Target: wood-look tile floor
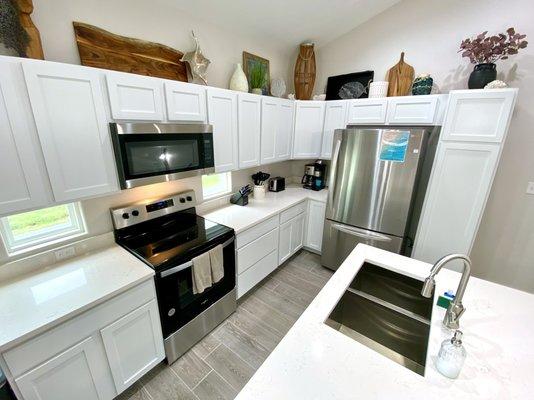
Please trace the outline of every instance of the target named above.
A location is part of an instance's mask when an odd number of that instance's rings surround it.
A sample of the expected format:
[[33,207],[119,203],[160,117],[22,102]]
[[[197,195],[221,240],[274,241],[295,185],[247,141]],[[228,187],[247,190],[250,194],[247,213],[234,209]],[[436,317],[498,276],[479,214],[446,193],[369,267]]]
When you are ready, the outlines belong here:
[[172,365],[160,364],[116,399],[123,400],[207,400],[216,399],[225,400],[234,398],[279,342],[332,275],[331,271],[321,266],[319,256],[303,250],[275,271],[239,301],[237,311]]

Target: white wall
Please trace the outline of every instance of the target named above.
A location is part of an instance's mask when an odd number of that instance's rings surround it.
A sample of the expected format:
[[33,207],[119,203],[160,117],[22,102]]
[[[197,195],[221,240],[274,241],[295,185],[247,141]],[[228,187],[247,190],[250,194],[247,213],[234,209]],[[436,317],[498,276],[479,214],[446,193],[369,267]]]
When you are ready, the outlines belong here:
[[375,71],[375,79],[384,79],[387,70],[397,62],[401,51],[406,51],[405,60],[415,68],[416,74],[430,73],[443,92],[453,89],[466,88],[466,81],[473,67],[456,52],[462,39],[484,31],[501,32],[513,25],[520,33],[526,33],[531,43],[525,51],[507,61],[498,63],[499,78],[520,89],[518,102],[498,171],[475,244],[471,254],[474,262],[474,274],[480,277],[534,293],[534,197],[524,194],[528,181],[534,181],[534,135],[532,131],[534,112],[531,106],[534,102],[534,2],[527,0],[472,0],[468,1],[452,0],[404,0],[349,33],[317,50],[318,72],[316,92],[322,93],[328,76],[370,69]]
[[262,56],[270,61],[271,77],[283,77],[288,84],[288,88],[292,86],[291,69],[287,63],[293,49],[288,49],[278,45],[267,37],[253,37],[233,34],[231,26],[218,27],[203,21],[200,15],[188,15],[175,8],[154,0],[34,0],[34,11],[32,17],[41,34],[45,58],[49,60],[76,64],[80,63],[72,25],[73,21],[88,23],[117,34],[165,44],[183,52],[193,50],[193,42],[189,34],[193,30],[199,39],[204,55],[212,61],[208,69],[208,85],[227,88],[236,63],[241,62],[243,50]]

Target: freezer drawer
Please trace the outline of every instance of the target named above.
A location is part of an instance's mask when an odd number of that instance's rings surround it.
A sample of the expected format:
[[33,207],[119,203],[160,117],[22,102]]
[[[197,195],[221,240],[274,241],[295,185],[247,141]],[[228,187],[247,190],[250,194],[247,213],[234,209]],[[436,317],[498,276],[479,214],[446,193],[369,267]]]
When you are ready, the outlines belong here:
[[398,253],[401,251],[403,238],[367,230],[351,226],[328,220],[325,220],[323,235],[321,264],[329,269],[336,270],[356,246],[357,244],[362,243],[393,252]]

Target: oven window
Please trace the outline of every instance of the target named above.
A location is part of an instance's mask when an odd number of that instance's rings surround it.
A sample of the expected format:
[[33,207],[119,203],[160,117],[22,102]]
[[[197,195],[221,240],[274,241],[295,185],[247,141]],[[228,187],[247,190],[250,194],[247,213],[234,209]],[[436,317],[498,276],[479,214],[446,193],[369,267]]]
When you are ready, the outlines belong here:
[[128,168],[129,175],[134,176],[158,173],[165,173],[173,171],[186,170],[200,168],[200,161],[198,144],[197,140],[190,139],[170,142],[168,141],[155,141],[129,142],[125,143]]

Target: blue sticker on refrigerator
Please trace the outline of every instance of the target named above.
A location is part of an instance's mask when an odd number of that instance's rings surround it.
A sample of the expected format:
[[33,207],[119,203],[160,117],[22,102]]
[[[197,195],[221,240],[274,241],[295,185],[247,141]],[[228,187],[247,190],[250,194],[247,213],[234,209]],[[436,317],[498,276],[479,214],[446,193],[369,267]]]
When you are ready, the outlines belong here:
[[381,139],[380,158],[381,161],[404,162],[409,142],[410,135],[410,131],[388,130],[383,130]]

